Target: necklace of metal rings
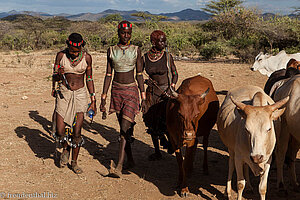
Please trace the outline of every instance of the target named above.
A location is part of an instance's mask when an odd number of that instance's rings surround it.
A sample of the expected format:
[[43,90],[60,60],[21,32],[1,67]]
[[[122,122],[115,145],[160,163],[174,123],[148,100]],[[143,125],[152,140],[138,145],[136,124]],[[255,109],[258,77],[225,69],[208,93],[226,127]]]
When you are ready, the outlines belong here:
[[152,49],[148,51],[148,55],[149,59],[154,61],[158,60],[163,56],[164,52],[164,50],[158,51],[157,51],[153,49]]

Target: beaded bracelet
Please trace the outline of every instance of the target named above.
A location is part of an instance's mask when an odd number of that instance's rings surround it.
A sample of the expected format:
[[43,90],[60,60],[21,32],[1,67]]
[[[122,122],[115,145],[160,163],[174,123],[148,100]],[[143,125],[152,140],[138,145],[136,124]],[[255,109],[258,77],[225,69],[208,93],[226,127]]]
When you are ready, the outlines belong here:
[[142,75],[144,74],[141,72],[135,74],[139,76]]
[[93,96],[95,96],[95,93],[90,93],[91,98]]
[[54,65],[54,69],[53,67],[55,73],[56,72],[59,71],[57,70],[64,67],[61,65]]
[[89,81],[93,81],[93,79],[91,75],[87,75],[89,76],[86,76],[86,80]]
[[107,73],[106,76],[111,77],[112,75],[113,74]]
[[173,83],[172,82],[171,87],[175,88],[175,83]]

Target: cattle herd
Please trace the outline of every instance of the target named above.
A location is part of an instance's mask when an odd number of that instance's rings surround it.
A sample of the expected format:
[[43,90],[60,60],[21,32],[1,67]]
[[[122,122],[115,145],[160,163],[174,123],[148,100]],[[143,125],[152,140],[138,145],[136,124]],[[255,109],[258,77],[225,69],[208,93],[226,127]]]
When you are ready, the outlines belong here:
[[258,70],[269,77],[264,90],[255,86],[244,86],[231,89],[227,93],[224,101],[220,106],[216,93],[210,80],[199,75],[184,80],[173,97],[169,101],[167,107],[167,126],[171,143],[174,148],[179,170],[178,181],[180,188],[180,194],[184,197],[189,193],[187,180],[187,176],[191,173],[198,137],[203,136],[204,157],[203,166],[204,173],[208,173],[207,150],[209,133],[216,123],[221,140],[228,149],[229,154],[228,175],[226,191],[228,198],[232,198],[231,192],[232,188],[231,184],[233,172],[236,171],[237,181],[238,200],[242,199],[243,189],[252,190],[249,177],[249,168],[255,176],[260,176],[259,191],[261,200],[266,198],[268,176],[272,159],[272,155],[276,157],[277,179],[277,188],[284,193],[286,188],[283,183],[283,165],[287,162],[291,182],[294,189],[298,192],[300,188],[296,177],[295,164],[297,153],[300,147],[300,102],[300,74],[299,70],[300,64],[300,54],[287,54],[282,50],[278,55],[274,56],[265,55],[261,53],[257,56],[251,70]]

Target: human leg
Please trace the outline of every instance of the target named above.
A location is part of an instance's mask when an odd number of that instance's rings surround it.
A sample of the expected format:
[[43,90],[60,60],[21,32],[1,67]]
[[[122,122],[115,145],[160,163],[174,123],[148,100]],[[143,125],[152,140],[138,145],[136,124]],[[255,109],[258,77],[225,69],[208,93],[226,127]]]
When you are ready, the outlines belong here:
[[83,172],[81,168],[78,166],[77,161],[80,149],[83,143],[83,139],[81,135],[81,132],[83,121],[84,116],[82,112],[81,113],[77,113],[77,118],[75,126],[73,128],[73,132],[71,145],[72,149],[72,156],[71,167],[73,171],[77,174],[79,174]]
[[[120,114],[117,114],[117,116],[120,126],[120,137],[119,150],[118,163],[115,167],[113,163],[111,164],[110,175],[116,177],[120,177],[122,173],[123,165],[125,157],[125,152],[127,155],[128,161],[132,163],[133,163],[133,158],[131,150],[131,146],[130,144],[132,136],[131,133],[131,129],[132,123],[129,121],[123,118],[122,119]],[[133,128],[132,126],[132,130],[133,132]]]
[[57,112],[55,113],[56,117],[56,130],[55,137],[57,137],[59,143],[61,143],[63,150],[60,156],[60,160],[59,163],[61,168],[65,167],[67,164],[69,160],[70,152],[70,148],[67,143],[65,136],[65,125],[64,120]]
[[130,168],[134,167],[135,163],[134,162],[131,148],[131,144],[134,140],[135,139],[131,136],[133,136],[134,126],[137,123],[131,123],[129,129],[127,131],[127,135],[129,136],[129,140],[125,140],[127,141],[125,147],[125,152],[127,156],[127,159],[126,168]]
[[154,147],[154,151],[156,151],[148,157],[148,160],[151,161],[160,160],[162,157],[159,147],[159,139],[157,135],[153,133],[152,132],[151,137]]

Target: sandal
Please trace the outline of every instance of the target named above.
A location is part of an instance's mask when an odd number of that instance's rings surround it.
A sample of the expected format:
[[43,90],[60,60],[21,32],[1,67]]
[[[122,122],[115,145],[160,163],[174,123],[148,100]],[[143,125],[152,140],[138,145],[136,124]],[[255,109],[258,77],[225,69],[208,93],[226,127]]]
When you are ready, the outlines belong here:
[[122,172],[120,170],[116,169],[116,165],[115,165],[114,161],[111,160],[110,168],[109,170],[109,174],[106,176],[114,178],[120,178],[122,176]]
[[64,149],[60,156],[60,163],[59,161],[60,165],[60,168],[63,168],[68,164],[70,155],[70,151],[66,150],[66,152]]
[[79,174],[83,173],[83,170],[77,165],[77,161],[73,160],[71,162],[71,169],[75,172],[73,173]]

